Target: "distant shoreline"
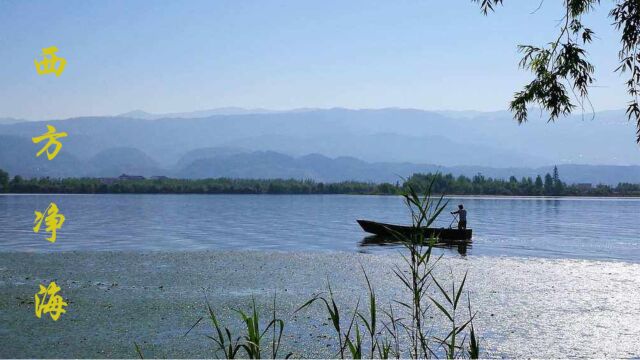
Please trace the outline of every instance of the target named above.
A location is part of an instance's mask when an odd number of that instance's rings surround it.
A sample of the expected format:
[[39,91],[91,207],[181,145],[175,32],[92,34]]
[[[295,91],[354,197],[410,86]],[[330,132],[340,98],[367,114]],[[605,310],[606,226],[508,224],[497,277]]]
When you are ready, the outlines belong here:
[[[0,196],[9,196],[54,195],[58,196],[63,195],[120,195],[124,196],[129,195],[148,195],[152,196],[173,195],[182,195],[186,196],[193,195],[222,196],[228,195],[249,196],[360,196],[402,196],[399,194],[375,194],[353,193],[146,193],[142,192],[130,193],[77,193],[69,192],[65,193],[59,192],[50,192],[46,193],[40,192],[35,192],[13,193],[10,192],[6,193],[0,193]],[[474,199],[497,199],[506,200],[510,199],[535,200],[545,200],[582,199],[586,200],[591,199],[595,200],[600,199],[640,199],[640,195],[604,195],[600,196],[586,195],[563,195],[559,196],[543,195],[536,196],[528,195],[500,195],[478,194],[437,194],[437,196],[443,195],[447,198]]]
[[5,172],[0,170],[0,193],[33,194],[246,194],[337,195],[400,195],[408,190],[410,184],[419,194],[430,189],[430,193],[454,196],[515,196],[540,198],[551,197],[640,197],[640,184],[620,183],[615,186],[588,183],[568,184],[562,181],[555,167],[552,175],[548,173],[544,176],[516,178],[512,176],[508,179],[492,178],[477,174],[471,178],[438,173],[414,174],[408,178],[394,183],[385,182],[379,183],[359,181],[322,182],[309,179],[249,179],[227,178],[187,179],[175,179],[162,176],[147,178],[137,175],[123,174],[119,177],[99,178],[51,178],[47,177],[26,179],[20,176],[11,177]]

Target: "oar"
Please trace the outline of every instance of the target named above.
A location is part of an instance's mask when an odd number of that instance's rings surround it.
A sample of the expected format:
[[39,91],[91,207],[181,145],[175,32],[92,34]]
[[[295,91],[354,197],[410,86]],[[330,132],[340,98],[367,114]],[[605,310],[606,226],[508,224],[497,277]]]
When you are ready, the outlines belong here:
[[459,215],[455,214],[452,214],[453,218],[452,222],[450,223],[449,228],[450,229],[452,228],[452,224],[457,220],[457,216]]

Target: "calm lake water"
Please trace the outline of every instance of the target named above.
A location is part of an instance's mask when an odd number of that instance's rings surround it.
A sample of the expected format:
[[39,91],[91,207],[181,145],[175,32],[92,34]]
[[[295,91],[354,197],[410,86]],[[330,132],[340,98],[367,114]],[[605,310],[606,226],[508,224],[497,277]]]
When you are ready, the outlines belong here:
[[[261,249],[281,251],[302,250],[379,252],[396,250],[393,246],[361,246],[365,234],[354,220],[361,218],[404,224],[410,219],[400,197],[378,196],[307,195],[32,195],[0,195],[0,251],[133,250]],[[562,198],[502,198],[451,198],[450,211],[461,201],[469,211],[468,222],[473,231],[473,246],[467,250],[467,255],[513,256],[553,258],[611,259],[635,262],[640,261],[640,199]],[[32,229],[35,210],[43,211],[52,200],[67,218],[54,245],[46,241],[46,233],[35,234]],[[444,212],[438,225],[448,227],[453,217]]]

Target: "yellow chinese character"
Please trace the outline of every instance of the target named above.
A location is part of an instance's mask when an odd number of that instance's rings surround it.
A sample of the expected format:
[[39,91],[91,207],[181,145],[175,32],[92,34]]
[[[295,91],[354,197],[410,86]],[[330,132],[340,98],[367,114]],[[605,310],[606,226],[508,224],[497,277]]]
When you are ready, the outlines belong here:
[[45,220],[46,228],[46,232],[50,232],[51,236],[46,239],[52,243],[56,242],[57,230],[60,229],[65,221],[64,215],[58,213],[58,208],[55,203],[50,203],[50,205],[45,209],[44,213],[38,212],[40,211],[35,211],[35,217],[33,230],[36,234],[39,232],[43,219]]
[[66,59],[59,57],[54,54],[59,50],[54,46],[42,49],[43,55],[43,60],[39,62],[35,59],[34,62],[36,67],[37,73],[41,75],[53,73],[55,72],[56,76],[58,76],[63,72],[66,65]]
[[[56,139],[69,136],[66,132],[56,133],[56,127],[49,125],[47,125],[48,132],[40,136],[32,138],[32,142],[36,144],[46,139],[48,140],[47,144],[36,154],[36,157],[39,157],[42,153],[46,151],[48,160],[55,158],[61,149],[62,144]],[[56,146],[55,147],[53,152],[49,152],[48,148],[52,146]]]
[[[46,289],[42,284],[39,285],[40,289],[38,293],[35,294],[35,313],[38,318],[41,318],[41,315],[49,313],[51,317],[54,321],[57,321],[61,314],[66,313],[66,311],[63,307],[69,305],[63,300],[62,296],[56,294],[60,289],[55,282],[51,282]],[[42,298],[41,298],[37,295],[42,295]]]

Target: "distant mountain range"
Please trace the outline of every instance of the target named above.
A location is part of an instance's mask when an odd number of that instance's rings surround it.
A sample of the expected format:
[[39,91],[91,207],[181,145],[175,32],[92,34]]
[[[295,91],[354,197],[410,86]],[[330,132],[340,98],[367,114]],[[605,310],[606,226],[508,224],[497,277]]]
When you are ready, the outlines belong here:
[[223,108],[219,108],[198,111],[173,113],[155,114],[146,112],[142,110],[136,110],[117,115],[117,117],[123,117],[147,120],[155,120],[165,118],[201,118],[219,115],[238,115],[251,114],[272,113],[277,111],[275,111],[259,108],[251,109],[247,109],[236,107],[227,107]]
[[[195,112],[155,115],[137,111],[124,116],[75,118],[48,122],[20,121],[0,125],[0,168],[25,176],[116,176],[122,173],[196,178],[225,176],[258,178],[277,177],[312,178],[321,181],[355,180],[374,181],[395,181],[414,172],[440,171],[471,176],[479,172],[492,177],[533,176],[551,171],[552,164],[558,164],[564,181],[614,184],[620,181],[640,182],[640,148],[634,143],[634,125],[627,122],[623,111],[596,113],[594,120],[573,116],[548,125],[543,118],[518,127],[507,112],[482,113],[474,112],[432,112],[408,109],[355,110],[344,109],[277,111],[260,109],[225,108]],[[48,123],[70,134],[63,140],[63,150],[54,161],[34,157],[39,146],[31,143],[30,138],[45,132]]]
[[26,121],[28,120],[6,117],[8,118],[0,118],[0,125],[12,124]]
[[[271,151],[257,151],[253,152],[236,148],[202,148],[186,153],[173,167],[163,168],[147,154],[135,148],[111,148],[100,152],[85,161],[62,151],[54,161],[49,161],[44,158],[35,158],[33,144],[19,137],[0,136],[0,168],[8,171],[13,175],[18,174],[27,177],[115,177],[121,174],[143,175],[147,177],[161,175],[179,178],[215,178],[220,177],[243,178],[282,178],[313,179],[318,181],[331,182],[350,180],[377,182],[396,182],[415,173],[440,172],[471,177],[479,173],[496,178],[501,178],[543,175],[552,172],[552,166],[533,168],[498,168],[475,166],[457,166],[447,167],[427,164],[367,162],[351,157],[331,158],[317,154],[295,157]],[[640,183],[640,166],[566,165],[558,165],[563,180],[570,183],[600,183],[614,185],[620,182]]]
[[183,112],[156,114],[146,112],[142,110],[136,110],[117,115],[117,117],[124,117],[147,120],[152,120],[172,118],[174,119],[181,118],[204,118],[219,115],[239,115],[256,114],[279,113],[292,113],[313,111],[318,109],[304,108],[288,110],[273,110],[261,108],[252,108],[248,109],[239,107],[224,107],[218,108],[187,112]]

